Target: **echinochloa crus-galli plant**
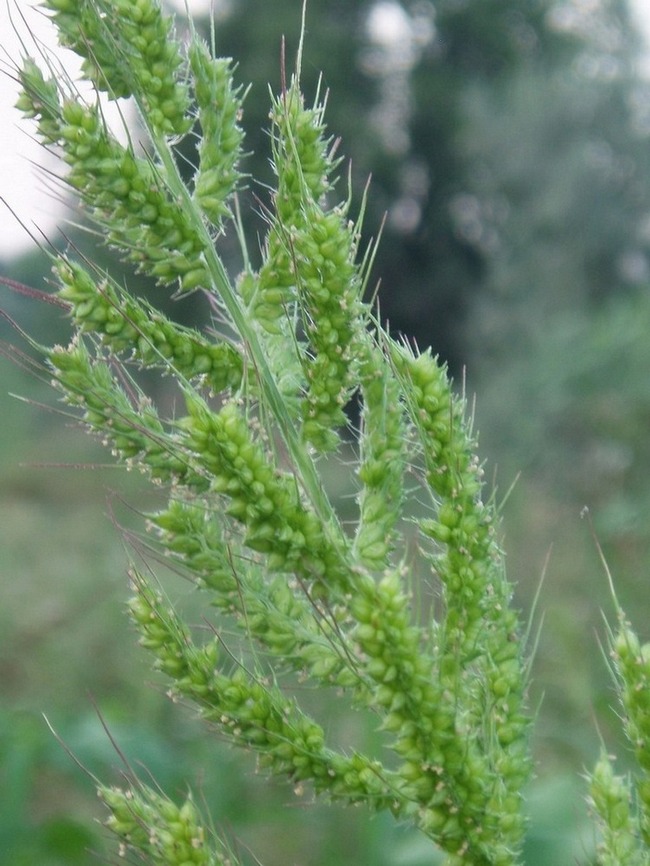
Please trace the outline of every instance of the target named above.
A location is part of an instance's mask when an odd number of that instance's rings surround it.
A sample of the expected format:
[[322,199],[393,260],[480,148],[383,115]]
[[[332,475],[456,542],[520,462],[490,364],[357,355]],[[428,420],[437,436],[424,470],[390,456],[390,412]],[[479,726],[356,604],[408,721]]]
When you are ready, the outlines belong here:
[[616,612],[616,626],[608,629],[608,643],[612,674],[620,703],[619,712],[635,770],[625,775],[617,775],[614,771],[613,757],[603,748],[593,771],[589,776],[589,799],[600,833],[597,855],[598,866],[618,866],[622,864],[645,866],[650,862],[650,643],[641,644],[618,602],[609,570],[599,547],[604,568],[608,578]]
[[[62,44],[77,53],[94,96],[85,98],[51,58],[24,56],[16,71],[22,86],[18,108],[36,123],[37,136],[66,163],[65,181],[116,255],[156,282],[160,292],[205,293],[214,315],[206,331],[182,327],[73,251],[53,255],[54,300],[68,311],[73,333],[68,346],[39,347],[62,400],[111,450],[117,461],[141,471],[165,491],[167,506],[148,516],[152,539],[192,580],[205,603],[210,629],[193,629],[165,597],[148,570],[131,568],[130,616],[175,699],[182,698],[233,745],[255,753],[264,771],[286,777],[323,798],[388,812],[418,828],[447,855],[447,866],[513,866],[521,862],[524,787],[530,772],[526,696],[528,662],[501,550],[494,497],[486,495],[470,417],[438,358],[390,337],[367,298],[374,248],[361,249],[361,224],[335,182],[340,162],[324,121],[324,93],[307,100],[300,88],[301,53],[270,103],[270,151],[276,182],[264,207],[266,230],[260,265],[254,268],[238,215],[238,190],[255,182],[245,175],[242,90],[232,60],[218,57],[191,24],[181,39],[156,0],[45,0],[45,8]],[[99,787],[122,852],[164,866],[233,863],[237,857],[205,827],[191,798],[179,805],[135,779],[123,787]],[[303,708],[294,682],[305,681],[373,714],[383,742],[377,754],[341,749],[328,741],[324,725]],[[354,522],[326,493],[331,460],[344,460],[357,489]],[[137,132],[117,138],[105,122],[102,101],[128,98],[137,106]],[[179,405],[166,416],[143,387],[142,369],[160,373],[178,389]],[[230,233],[242,247],[240,273],[228,273],[219,250]],[[606,814],[605,777],[616,779],[603,763],[594,776],[593,801]],[[632,638],[615,641],[621,670],[635,657]],[[430,604],[413,602],[415,573],[432,588]],[[195,164],[188,180],[184,140],[192,139]],[[354,428],[345,409],[354,399],[360,408]],[[233,628],[243,637],[232,651],[225,648]]]

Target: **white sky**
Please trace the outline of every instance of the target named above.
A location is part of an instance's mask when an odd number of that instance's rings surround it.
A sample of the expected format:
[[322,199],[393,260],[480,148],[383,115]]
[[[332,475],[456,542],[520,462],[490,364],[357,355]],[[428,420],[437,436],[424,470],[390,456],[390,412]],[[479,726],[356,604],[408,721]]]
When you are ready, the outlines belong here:
[[[46,153],[29,137],[29,126],[22,122],[19,113],[13,108],[18,92],[17,84],[9,77],[14,74],[10,64],[19,60],[22,53],[20,45],[12,24],[12,18],[24,33],[25,28],[14,9],[11,15],[7,4],[1,4],[0,9],[0,43],[2,51],[0,57],[0,198],[8,202],[22,220],[31,224],[36,223],[44,228],[51,229],[55,214],[61,210],[50,196],[43,194],[43,183],[38,178],[32,163],[43,163]],[[29,248],[31,244],[30,238],[4,204],[0,201],[0,257],[5,257]],[[45,20],[25,3],[19,6],[38,38],[48,41],[51,28]]]
[[[35,169],[34,164],[47,165],[56,171],[57,165],[56,159],[48,163],[46,152],[30,137],[30,124],[23,122],[19,114],[13,107],[17,97],[17,88],[9,74],[12,61],[18,61],[22,53],[19,41],[14,32],[14,26],[24,34],[25,27],[16,9],[24,16],[34,34],[47,45],[52,45],[52,29],[39,11],[34,8],[37,0],[14,0],[10,3],[0,1],[0,112],[0,198],[8,202],[21,221],[38,233],[34,226],[46,233],[55,231],[57,217],[61,215],[61,207],[48,192],[42,175]],[[29,235],[0,200],[0,259],[28,250],[32,244]],[[629,0],[637,13],[640,25],[646,32],[650,45],[650,0]],[[211,0],[188,0],[189,9],[204,8]],[[186,0],[174,0],[175,4],[183,8]]]
[[[34,124],[25,122],[14,106],[18,93],[18,86],[12,79],[12,64],[17,63],[24,52],[16,31],[21,34],[27,45],[29,52],[33,52],[33,41],[26,36],[26,23],[35,37],[51,49],[56,45],[52,27],[38,8],[38,0],[0,0],[0,260],[30,249],[34,245],[28,233],[20,224],[19,220],[38,236],[40,230],[46,234],[55,232],[57,220],[62,215],[63,207],[49,191],[44,175],[36,166],[43,166],[57,172],[61,167],[57,159],[49,155],[32,137]],[[187,5],[194,10],[209,8],[210,0],[188,0]],[[59,53],[66,58],[66,66],[75,69],[76,59],[72,52]],[[186,0],[172,0],[173,4],[183,9]],[[16,216],[3,204],[2,200],[8,203]]]

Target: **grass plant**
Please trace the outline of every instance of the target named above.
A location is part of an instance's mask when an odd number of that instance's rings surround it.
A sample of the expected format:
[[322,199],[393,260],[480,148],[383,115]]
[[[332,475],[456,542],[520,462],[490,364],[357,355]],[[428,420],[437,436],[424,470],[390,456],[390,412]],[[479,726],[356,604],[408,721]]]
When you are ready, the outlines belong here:
[[[167,503],[147,516],[150,558],[132,557],[129,611],[141,643],[167,681],[170,699],[189,704],[222,739],[255,755],[261,771],[290,779],[299,797],[309,790],[317,797],[386,812],[418,829],[445,854],[447,866],[509,866],[520,863],[525,829],[523,793],[531,772],[526,694],[531,648],[513,603],[500,543],[498,504],[485,486],[469,409],[436,356],[391,337],[370,300],[374,246],[362,247],[363,200],[355,211],[349,192],[341,191],[339,144],[325,129],[325,93],[307,99],[301,91],[302,44],[292,73],[282,63],[280,91],[270,97],[270,151],[276,186],[258,194],[267,229],[257,268],[239,219],[240,203],[255,181],[246,175],[242,90],[233,61],[218,57],[191,24],[182,38],[156,0],[46,0],[43,5],[63,44],[78,54],[93,96],[82,98],[75,84],[47,53],[26,54],[16,71],[23,89],[17,107],[36,123],[37,136],[66,164],[64,180],[114,253],[157,282],[160,293],[204,294],[212,319],[205,329],[184,328],[74,250],[52,254],[53,301],[68,313],[72,334],[68,346],[34,344],[67,413],[99,437],[120,464],[142,473],[163,491]],[[593,804],[603,828],[600,863],[650,863],[649,655],[622,616],[612,644],[628,733],[637,757],[639,776],[634,783],[617,776],[603,756],[590,779]],[[180,803],[131,772],[121,787],[96,782],[121,854],[152,865],[234,864],[240,857],[213,829],[219,816],[203,816],[190,794]],[[381,738],[373,752],[340,747],[305,700],[307,686],[372,715]],[[203,621],[193,626],[164,592],[150,565],[160,553],[195,584]],[[118,138],[105,123],[102,100],[132,100],[138,119]],[[343,511],[327,490],[334,461],[355,481],[355,502]],[[220,253],[225,237],[234,235],[240,244],[240,271],[230,274]],[[196,158],[188,178],[184,146],[190,141]],[[163,379],[165,392],[150,386],[152,374]]]

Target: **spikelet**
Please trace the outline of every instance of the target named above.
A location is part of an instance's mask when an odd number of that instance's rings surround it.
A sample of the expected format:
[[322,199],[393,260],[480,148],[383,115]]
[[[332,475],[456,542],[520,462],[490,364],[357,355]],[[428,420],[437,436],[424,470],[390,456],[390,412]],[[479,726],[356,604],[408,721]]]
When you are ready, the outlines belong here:
[[228,848],[217,840],[208,840],[204,825],[193,801],[188,797],[180,807],[157,791],[138,781],[128,788],[100,786],[98,792],[100,798],[109,811],[109,816],[105,821],[105,826],[120,839],[120,855],[135,854],[156,866],[235,866],[239,862]]
[[212,58],[206,45],[195,39],[189,49],[189,60],[194,79],[194,93],[197,104],[197,113],[201,134],[198,151],[199,159],[198,168],[194,180],[194,198],[205,215],[216,227],[221,228],[224,218],[230,215],[229,201],[236,189],[241,177],[238,166],[241,157],[243,132],[239,124],[242,107],[240,88],[234,87],[231,61],[223,58]]
[[53,11],[60,42],[83,58],[83,72],[98,89],[107,93],[111,99],[134,96],[140,104],[143,115],[152,129],[167,135],[178,135],[187,132],[191,126],[187,88],[179,79],[178,73],[183,61],[178,43],[172,38],[172,20],[162,14],[160,4],[154,0],[111,0],[107,3],[88,0],[45,0],[44,7]]
[[227,389],[237,390],[241,384],[243,372],[243,359],[235,347],[225,341],[209,342],[196,331],[182,328],[148,305],[134,298],[122,290],[107,276],[98,284],[81,265],[61,257],[55,262],[54,271],[61,285],[58,294],[59,298],[71,304],[71,316],[79,332],[101,334],[102,344],[117,354],[126,353],[142,367],[159,367],[189,381],[199,379],[215,392],[221,392]]

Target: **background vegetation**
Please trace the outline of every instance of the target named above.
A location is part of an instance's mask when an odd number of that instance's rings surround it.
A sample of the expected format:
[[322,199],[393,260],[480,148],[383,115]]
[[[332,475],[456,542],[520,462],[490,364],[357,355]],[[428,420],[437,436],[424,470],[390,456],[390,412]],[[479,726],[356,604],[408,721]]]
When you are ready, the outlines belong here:
[[[373,177],[365,231],[374,236],[388,214],[374,276],[381,278],[380,305],[393,330],[434,346],[478,398],[477,413],[483,453],[503,495],[520,475],[504,509],[509,568],[522,610],[530,611],[548,560],[538,609],[545,614],[534,669],[533,702],[540,705],[535,744],[538,776],[530,792],[532,823],[526,863],[589,863],[593,845],[579,773],[594,762],[600,738],[617,745],[609,676],[598,646],[603,634],[601,610],[611,613],[606,583],[582,507],[587,505],[617,583],[620,600],[642,633],[648,617],[649,512],[650,318],[650,92],[639,72],[640,43],[624,0],[577,2],[494,0],[359,3],[354,0],[314,0],[310,3],[303,87],[313,94],[321,69],[331,96],[328,123],[350,156],[357,200],[369,174]],[[278,786],[267,800],[245,761],[199,737],[191,715],[165,701],[159,683],[143,690],[150,673],[123,616],[126,552],[113,523],[128,527],[134,510],[148,507],[137,481],[104,467],[105,454],[58,416],[8,397],[9,391],[49,403],[49,389],[4,360],[0,393],[0,587],[0,784],[10,796],[0,818],[0,849],[11,863],[51,866],[89,862],[88,849],[103,851],[103,833],[91,823],[96,811],[93,786],[47,730],[42,712],[84,765],[104,777],[120,762],[98,719],[97,705],[125,754],[137,756],[169,792],[189,777],[234,837],[242,833],[261,862],[409,864],[430,862],[430,851],[384,822],[350,810],[307,810],[296,820],[289,791]],[[253,81],[244,118],[256,177],[264,174],[269,82],[279,83],[281,33],[292,57],[299,29],[299,4],[293,0],[236,0],[217,6],[217,50],[240,59],[239,80]],[[52,339],[65,329],[56,312],[4,294],[1,306],[30,332]],[[37,287],[43,279],[46,258],[35,255],[1,265],[1,272]],[[344,741],[355,742],[372,734],[355,717],[332,720]],[[255,221],[264,188],[253,188],[243,210]],[[193,298],[180,303],[188,322],[206,313]],[[16,344],[18,338],[3,324],[3,338]],[[332,478],[345,496],[345,478]]]

